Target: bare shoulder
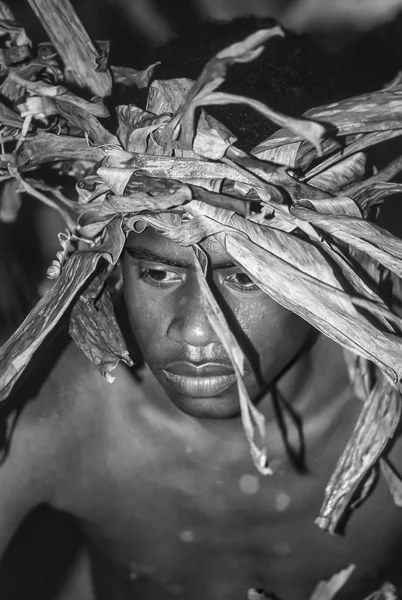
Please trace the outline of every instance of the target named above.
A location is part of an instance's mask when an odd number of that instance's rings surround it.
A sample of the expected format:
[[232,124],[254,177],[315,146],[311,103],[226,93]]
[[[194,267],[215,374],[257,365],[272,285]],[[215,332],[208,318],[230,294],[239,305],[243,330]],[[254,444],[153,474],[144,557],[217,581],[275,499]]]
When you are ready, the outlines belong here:
[[[42,361],[52,360],[53,364],[51,368],[42,379],[39,385],[34,382],[35,373],[28,377],[25,386],[27,392],[23,394],[21,414],[19,419],[20,427],[24,425],[33,430],[37,428],[42,429],[59,423],[62,430],[62,423],[72,418],[80,408],[86,405],[80,401],[85,395],[87,403],[92,397],[93,382],[95,378],[92,365],[83,354],[73,343],[69,343],[55,361],[52,357],[44,356]],[[51,348],[48,353],[53,353]],[[60,436],[61,431],[58,426]]]
[[[58,474],[60,470],[60,458],[67,439],[64,430],[68,423],[72,424],[73,407],[68,407],[63,401],[63,390],[72,386],[63,386],[59,376],[61,372],[66,374],[65,381],[74,381],[72,375],[74,368],[69,349],[58,358],[51,372],[42,384],[42,366],[35,364],[8,402],[2,408],[0,419],[0,511],[0,557],[19,525],[32,509],[43,503],[51,503],[58,481]],[[74,428],[70,433],[74,438]]]
[[108,435],[118,417],[124,400],[130,393],[135,400],[136,390],[135,380],[125,367],[119,366],[113,373],[116,377],[113,384],[108,383],[77,346],[71,341],[59,356],[37,392],[28,394],[18,409],[9,413],[9,422],[13,421],[13,427],[9,426],[9,452],[0,471],[0,477],[17,473],[17,477],[26,481],[30,471],[34,476],[33,488],[41,491],[36,501],[47,502],[57,507],[68,509],[64,501],[73,487],[74,478],[81,476],[85,466],[86,478],[90,473],[96,458],[106,454],[109,442]]
[[38,429],[54,432],[57,440],[65,442],[67,437],[70,443],[77,443],[81,437],[86,436],[88,429],[93,431],[97,424],[107,417],[107,409],[114,400],[128,394],[130,386],[133,393],[132,378],[124,367],[118,366],[114,372],[115,381],[112,385],[104,379],[96,367],[71,340],[60,355],[37,393],[26,402],[21,415],[21,423],[33,430]]

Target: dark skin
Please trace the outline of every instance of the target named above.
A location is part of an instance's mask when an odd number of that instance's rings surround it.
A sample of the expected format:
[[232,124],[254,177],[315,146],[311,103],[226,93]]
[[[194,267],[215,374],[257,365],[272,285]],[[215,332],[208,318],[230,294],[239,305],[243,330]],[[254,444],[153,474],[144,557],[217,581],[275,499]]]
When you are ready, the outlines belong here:
[[[233,370],[230,360],[207,318],[203,306],[191,248],[182,248],[149,229],[142,235],[132,234],[128,237],[124,262],[125,298],[133,332],[144,359],[175,405],[191,416],[222,419],[239,415],[239,404],[235,378],[231,377],[231,385],[221,393],[214,393],[214,380],[210,384],[211,396],[206,385],[205,397],[196,396],[204,393],[203,389],[198,390],[191,380],[195,378],[194,368],[205,365],[206,369],[200,373],[208,380],[208,375],[229,377]],[[212,257],[211,266],[214,288],[224,310],[228,315],[241,344],[248,353],[245,383],[251,399],[257,401],[267,385],[275,379],[310,341],[312,330],[305,322],[283,309],[259,289],[230,259],[219,243],[210,238],[203,243],[204,250]],[[207,370],[212,363],[217,368]],[[171,377],[177,372],[179,377]]]
[[[62,599],[138,600],[184,598],[216,600],[243,599],[249,587],[262,587],[287,600],[307,599],[316,583],[353,562],[358,568],[345,591],[345,597],[361,598],[389,577],[399,584],[400,567],[392,574],[392,560],[400,554],[400,515],[382,482],[367,502],[354,514],[345,537],[331,537],[313,524],[323,498],[324,487],[353,428],[361,405],[350,390],[341,349],[323,336],[317,336],[311,327],[266,297],[238,270],[218,245],[208,240],[202,244],[215,268],[212,278],[250,348],[250,373],[246,379],[249,393],[266,417],[268,452],[277,474],[270,478],[257,474],[241,427],[236,389],[232,385],[210,398],[196,396],[206,388],[185,380],[189,394],[166,381],[162,371],[171,361],[228,363],[226,356],[202,309],[191,250],[167,241],[150,230],[129,236],[124,259],[124,292],[132,328],[148,366],[140,371],[141,383],[123,366],[117,367],[115,383],[110,386],[72,343],[61,356],[37,397],[25,405],[14,433],[9,456],[0,469],[0,548],[3,553],[21,521],[37,506],[46,503],[73,516],[85,534],[93,575],[92,581],[88,569],[80,580],[83,592],[66,592]],[[299,474],[291,463],[271,408],[273,384],[302,419],[307,472]],[[288,439],[296,451],[300,447],[300,434],[288,415]],[[262,390],[257,383],[255,355],[265,384]],[[400,468],[402,454],[398,444],[391,457]]]

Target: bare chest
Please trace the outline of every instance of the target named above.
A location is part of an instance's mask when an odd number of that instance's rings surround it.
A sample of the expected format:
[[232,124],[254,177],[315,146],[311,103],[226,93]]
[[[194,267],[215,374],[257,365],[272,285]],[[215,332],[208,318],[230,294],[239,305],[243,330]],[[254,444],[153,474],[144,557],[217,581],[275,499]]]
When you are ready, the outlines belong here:
[[367,582],[368,589],[373,589],[370,577],[381,572],[395,546],[401,543],[400,529],[394,527],[400,518],[382,487],[354,517],[346,537],[332,537],[320,531],[314,523],[322,500],[325,484],[346,441],[347,431],[332,434],[322,449],[320,459],[311,456],[312,471],[304,475],[297,474],[287,466],[271,478],[260,476],[253,467],[247,452],[240,451],[230,468],[221,464],[218,447],[205,456],[180,436],[166,436],[160,431],[149,430],[133,436],[132,426],[120,424],[116,430],[109,424],[107,435],[97,436],[79,452],[70,467],[70,473],[74,472],[74,493],[65,494],[66,509],[78,517],[92,545],[94,562],[100,589],[108,590],[109,598],[132,598],[134,594],[138,600],[180,598],[219,600],[245,598],[249,587],[264,588],[287,600],[307,597],[318,580],[327,578],[352,562],[360,566],[359,578]]

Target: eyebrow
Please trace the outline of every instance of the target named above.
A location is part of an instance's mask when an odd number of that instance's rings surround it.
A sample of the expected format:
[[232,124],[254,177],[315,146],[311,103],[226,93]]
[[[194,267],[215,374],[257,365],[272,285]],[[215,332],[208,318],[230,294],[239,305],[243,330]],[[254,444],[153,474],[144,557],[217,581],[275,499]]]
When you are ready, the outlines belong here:
[[[126,251],[134,258],[151,262],[164,264],[170,266],[175,266],[180,268],[193,269],[195,264],[179,257],[171,258],[142,246],[126,246]],[[227,260],[219,260],[212,263],[212,269],[226,269],[235,267],[236,265],[233,261]]]

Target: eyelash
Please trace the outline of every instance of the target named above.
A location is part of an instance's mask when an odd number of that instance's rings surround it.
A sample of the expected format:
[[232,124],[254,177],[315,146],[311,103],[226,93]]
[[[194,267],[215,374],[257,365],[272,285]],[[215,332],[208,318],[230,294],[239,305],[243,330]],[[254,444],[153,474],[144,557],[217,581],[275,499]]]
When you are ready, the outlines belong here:
[[139,278],[149,285],[156,287],[169,287],[173,282],[171,280],[164,284],[162,280],[154,279],[150,273],[167,274],[172,274],[176,277],[174,283],[181,279],[178,274],[171,271],[161,269],[139,268]]
[[[139,278],[149,285],[156,287],[169,287],[182,280],[182,278],[176,273],[167,270],[161,269],[139,268]],[[243,272],[234,273],[226,277],[225,280],[233,288],[243,292],[255,291],[259,290],[258,286]],[[169,280],[164,283],[163,280],[159,280],[152,275],[156,273],[168,275],[174,275],[174,278]],[[243,276],[249,280],[246,284],[242,284],[234,279]]]
[[231,286],[240,291],[246,292],[255,291],[259,290],[260,289],[251,279],[248,275],[242,272],[238,272],[240,273],[235,273],[227,277],[226,280],[227,282],[231,277],[235,278],[240,276],[241,277],[246,277],[248,281],[247,282],[246,284],[242,284],[233,280],[231,282]]

